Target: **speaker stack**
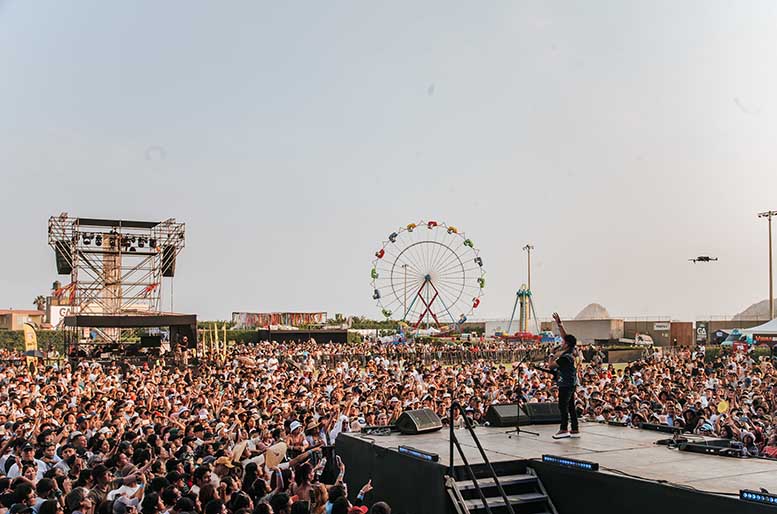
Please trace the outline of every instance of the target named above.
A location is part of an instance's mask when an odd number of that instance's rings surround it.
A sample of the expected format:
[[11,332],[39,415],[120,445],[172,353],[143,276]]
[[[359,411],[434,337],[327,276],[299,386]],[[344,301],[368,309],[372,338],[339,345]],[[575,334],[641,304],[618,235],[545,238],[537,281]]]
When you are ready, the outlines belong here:
[[525,409],[519,409],[517,404],[512,404],[499,404],[491,405],[487,411],[485,418],[490,426],[499,427],[512,427],[518,425],[522,426],[532,424],[556,424],[561,422],[561,416],[557,403],[524,403]]

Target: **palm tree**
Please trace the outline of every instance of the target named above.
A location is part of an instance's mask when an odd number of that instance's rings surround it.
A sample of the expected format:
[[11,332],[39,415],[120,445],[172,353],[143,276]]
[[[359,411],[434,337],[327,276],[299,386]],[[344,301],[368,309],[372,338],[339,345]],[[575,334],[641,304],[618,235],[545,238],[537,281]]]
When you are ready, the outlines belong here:
[[46,303],[46,298],[42,295],[38,295],[35,299],[33,303],[37,308],[37,310],[42,311],[46,310],[45,309]]

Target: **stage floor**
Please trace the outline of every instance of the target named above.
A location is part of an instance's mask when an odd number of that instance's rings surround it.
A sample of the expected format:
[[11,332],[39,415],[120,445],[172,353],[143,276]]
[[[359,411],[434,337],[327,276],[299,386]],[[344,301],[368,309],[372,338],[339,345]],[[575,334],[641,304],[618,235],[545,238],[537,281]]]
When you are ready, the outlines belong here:
[[[582,423],[580,439],[553,440],[551,436],[558,429],[556,425],[527,426],[522,428],[540,433],[540,437],[524,434],[519,437],[505,435],[505,428],[482,427],[475,429],[481,444],[492,462],[537,458],[545,454],[570,457],[599,463],[601,472],[627,474],[648,479],[662,480],[712,492],[738,493],[740,489],[757,489],[762,487],[777,492],[777,461],[723,457],[684,452],[654,444],[656,440],[670,438],[672,434],[592,423]],[[400,444],[439,454],[441,465],[449,466],[449,431],[444,429],[437,432],[415,435],[392,434],[387,436],[368,436],[380,447],[394,449]],[[464,430],[457,430],[457,435],[470,464],[482,463],[478,450],[469,434]],[[455,465],[463,464],[456,452]],[[340,435],[359,438],[361,434],[345,434]]]

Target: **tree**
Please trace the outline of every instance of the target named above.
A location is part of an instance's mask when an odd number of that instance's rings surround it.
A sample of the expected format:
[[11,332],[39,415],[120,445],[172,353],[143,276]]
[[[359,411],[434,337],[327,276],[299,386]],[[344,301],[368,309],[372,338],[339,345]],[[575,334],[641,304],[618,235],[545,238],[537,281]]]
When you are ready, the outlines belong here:
[[46,298],[42,295],[38,295],[35,299],[33,303],[37,308],[37,310],[41,311],[45,311],[46,302]]

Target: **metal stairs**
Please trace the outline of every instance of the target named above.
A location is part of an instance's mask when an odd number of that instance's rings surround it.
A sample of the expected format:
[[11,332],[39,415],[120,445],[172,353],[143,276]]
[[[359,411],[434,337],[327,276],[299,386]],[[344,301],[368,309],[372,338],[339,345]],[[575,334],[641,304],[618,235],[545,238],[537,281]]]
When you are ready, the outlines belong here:
[[[477,488],[466,471],[462,470],[456,473],[457,477],[445,476],[445,486],[457,514],[488,512],[495,514],[507,513],[510,511],[497,487],[496,482],[485,467],[473,466],[474,474],[477,478]],[[534,514],[558,514],[553,504],[539,478],[531,468],[527,468],[525,473],[512,474],[508,471],[502,470],[497,471],[498,480],[504,491],[514,512]],[[481,490],[488,506],[488,510],[477,490]]]
[[[444,485],[457,514],[467,514],[475,512],[485,512],[485,514],[516,514],[516,512],[531,514],[558,514],[542,483],[532,468],[516,461],[493,465],[486,454],[465,411],[458,402],[453,402],[450,408],[449,441],[450,448],[448,473],[444,476]],[[476,446],[482,460],[482,464],[470,464],[462,447],[452,421],[456,419],[457,413],[461,415],[466,429]],[[454,463],[455,450],[464,466],[456,467]]]

